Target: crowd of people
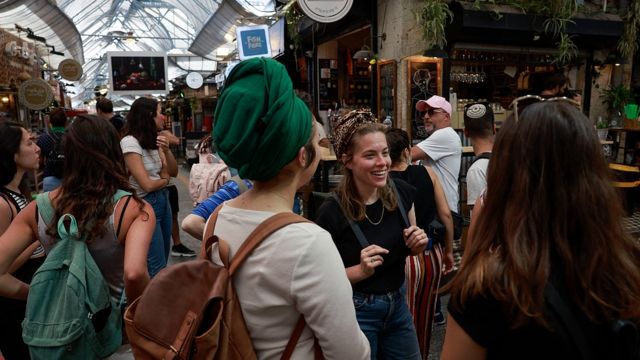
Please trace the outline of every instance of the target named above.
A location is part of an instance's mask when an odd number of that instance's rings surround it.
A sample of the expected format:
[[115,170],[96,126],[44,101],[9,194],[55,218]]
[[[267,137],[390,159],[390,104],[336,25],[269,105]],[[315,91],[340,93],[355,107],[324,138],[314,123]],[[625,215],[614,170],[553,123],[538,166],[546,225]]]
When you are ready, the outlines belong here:
[[[596,358],[624,358],[622,353],[637,357],[638,337],[624,337],[610,326],[614,323],[640,327],[640,245],[624,229],[622,207],[610,183],[607,165],[591,122],[573,102],[539,96],[537,103],[522,104],[497,132],[491,108],[481,102],[464,107],[465,135],[471,140],[476,159],[467,173],[467,203],[473,210],[462,262],[447,287],[451,294],[442,359],[581,358],[586,350]],[[458,184],[462,152],[461,139],[451,126],[452,105],[436,94],[416,105],[431,136],[414,145],[406,131],[382,125],[368,109],[344,112],[335,124],[331,140],[342,172],[341,182],[314,214],[313,222],[292,223],[268,236],[233,275],[233,283],[254,351],[259,359],[280,359],[300,316],[305,326],[293,350],[293,358],[312,359],[319,346],[324,359],[427,359],[432,329],[437,320],[442,277],[454,271],[453,242],[463,236]],[[67,226],[75,225],[108,286],[110,298],[123,307],[142,294],[146,286],[166,266],[171,251],[195,256],[179,246],[177,192],[172,182],[179,167],[170,147],[181,141],[165,128],[161,105],[155,99],[140,97],[133,103],[125,121],[115,117],[108,101],[99,101],[96,115],[83,115],[67,120],[63,110],[50,113],[51,129],[38,139],[18,123],[1,123],[0,128],[0,350],[5,359],[29,359],[29,348],[22,338],[26,304],[33,275],[54,250]],[[327,144],[322,127],[303,100],[297,96],[284,66],[273,59],[256,58],[240,62],[230,73],[218,100],[212,137],[219,157],[238,173],[183,220],[182,228],[201,241],[207,219],[216,211],[214,235],[227,241],[232,259],[251,232],[275,214],[293,212],[298,191],[312,180],[320,161],[321,148]],[[25,174],[45,166],[45,191],[33,202]],[[54,157],[57,142],[62,142],[63,172],[59,176],[47,164],[47,156]],[[226,262],[214,250],[211,261],[221,266]],[[38,204],[51,204],[52,220]],[[566,310],[556,310],[558,297]]]

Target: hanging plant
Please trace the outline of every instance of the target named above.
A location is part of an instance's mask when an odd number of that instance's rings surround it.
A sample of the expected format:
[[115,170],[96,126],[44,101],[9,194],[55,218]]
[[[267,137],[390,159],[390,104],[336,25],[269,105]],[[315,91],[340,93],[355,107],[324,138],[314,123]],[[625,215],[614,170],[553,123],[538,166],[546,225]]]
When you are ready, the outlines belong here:
[[418,22],[422,24],[423,34],[426,49],[430,49],[435,47],[443,49],[446,44],[446,39],[445,28],[447,23],[451,23],[453,18],[453,14],[444,0],[424,0],[421,9],[416,13]]
[[285,18],[287,27],[287,32],[290,40],[293,47],[294,58],[297,58],[297,54],[302,42],[302,38],[299,32],[299,25],[302,15],[297,9],[298,8],[294,5],[290,6],[285,14]]
[[624,16],[624,32],[618,43],[617,48],[620,55],[624,58],[628,58],[635,54],[638,49],[638,42],[637,35],[640,28],[640,0],[632,0],[628,7],[626,16]]

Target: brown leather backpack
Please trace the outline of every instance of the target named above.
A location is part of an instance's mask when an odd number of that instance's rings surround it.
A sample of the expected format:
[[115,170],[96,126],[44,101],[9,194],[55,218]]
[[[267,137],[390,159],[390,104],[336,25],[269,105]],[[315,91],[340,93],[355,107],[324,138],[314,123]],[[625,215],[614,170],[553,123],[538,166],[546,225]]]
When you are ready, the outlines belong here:
[[[254,249],[268,236],[279,229],[290,224],[309,221],[302,217],[291,213],[279,213],[267,219],[252,232],[229,263],[229,245],[213,234],[215,224],[221,205],[211,216],[206,225],[203,244],[198,259],[170,266],[158,273],[145,289],[142,295],[127,308],[124,319],[127,333],[135,359],[257,359],[232,282],[232,276]],[[302,314],[281,359],[288,359],[292,354],[299,337],[306,324]],[[211,247],[216,241],[219,245],[219,254],[225,266],[215,265],[211,260]],[[321,351],[316,341],[316,359],[321,358]]]

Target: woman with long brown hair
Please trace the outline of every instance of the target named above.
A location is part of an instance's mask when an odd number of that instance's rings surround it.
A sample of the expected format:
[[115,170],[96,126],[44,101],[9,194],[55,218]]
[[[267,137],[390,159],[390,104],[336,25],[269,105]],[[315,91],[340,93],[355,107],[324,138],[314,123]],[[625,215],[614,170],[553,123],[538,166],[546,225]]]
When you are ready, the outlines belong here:
[[[31,245],[39,242],[48,254],[55,245],[58,237],[56,224],[61,215],[69,213],[75,217],[79,232],[84,238],[91,239],[87,243],[88,249],[109,286],[111,298],[118,302],[125,290],[128,298],[133,299],[141,294],[149,280],[146,262],[147,252],[155,223],[152,208],[145,202],[137,197],[129,184],[122,154],[119,145],[119,137],[112,125],[98,117],[80,115],[69,128],[65,136],[64,153],[65,157],[64,170],[65,174],[61,186],[54,190],[40,195],[47,197],[54,211],[53,221],[48,224],[34,201],[19,213],[9,227],[0,238],[0,295],[11,298],[25,300],[29,291],[29,285],[9,273],[10,266],[21,253]],[[120,190],[130,193],[114,203],[111,198]]]
[[[624,229],[622,208],[612,185],[601,147],[590,121],[574,106],[561,101],[530,104],[518,117],[506,121],[498,133],[488,170],[487,189],[483,207],[459,271],[452,283],[447,332],[442,355],[442,359],[535,359],[546,358],[571,359],[580,358],[582,351],[590,352],[596,358],[613,358],[610,325],[615,319],[627,319],[638,324],[640,320],[640,248]],[[557,293],[569,310],[590,349],[575,345],[571,340],[576,331],[563,332],[566,316],[553,316],[551,310],[557,308],[550,293]]]
[[405,282],[405,262],[408,255],[421,253],[425,248],[429,239],[423,229],[415,226],[414,197],[414,188],[402,180],[390,179],[388,175],[391,162],[383,125],[374,123],[376,117],[367,110],[354,110],[341,117],[338,121],[334,136],[336,154],[344,167],[344,176],[335,196],[324,202],[318,212],[316,222],[330,233],[340,253],[348,277],[353,287],[353,300],[359,325],[369,340],[372,359],[421,359],[416,333],[403,290]]
[[[28,184],[26,179],[27,172],[39,169],[39,162],[40,150],[30,132],[19,123],[0,123],[0,197],[0,235],[2,235],[21,211],[27,206],[31,198]],[[29,358],[28,350],[21,337],[21,323],[24,318],[26,304],[25,300],[0,297],[0,316],[3,324],[0,328],[0,351],[7,360]],[[11,265],[9,272],[15,277],[26,283],[30,283],[34,273],[42,263],[44,259],[44,251],[42,247],[35,244],[22,252]]]

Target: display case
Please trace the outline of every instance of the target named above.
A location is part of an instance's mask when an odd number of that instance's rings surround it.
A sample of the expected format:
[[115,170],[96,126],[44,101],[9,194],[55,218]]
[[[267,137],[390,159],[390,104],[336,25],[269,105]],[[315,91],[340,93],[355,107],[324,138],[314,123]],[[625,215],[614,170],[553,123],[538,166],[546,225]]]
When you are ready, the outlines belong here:
[[370,107],[372,96],[370,64],[366,61],[359,60],[353,62],[353,74],[347,77],[347,89],[348,87],[347,105],[355,107]]

